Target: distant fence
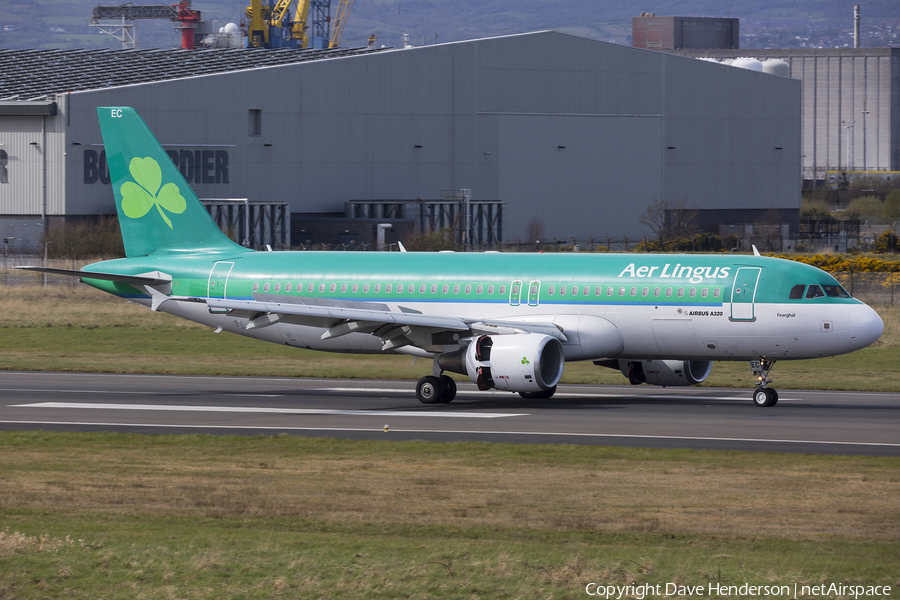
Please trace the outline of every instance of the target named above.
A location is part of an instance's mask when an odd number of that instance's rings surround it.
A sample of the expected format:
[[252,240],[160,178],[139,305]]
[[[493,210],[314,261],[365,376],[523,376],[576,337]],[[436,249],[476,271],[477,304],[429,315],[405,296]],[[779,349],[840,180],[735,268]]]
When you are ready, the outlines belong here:
[[900,272],[872,272],[836,271],[831,273],[852,296],[868,304],[891,304],[900,303]]

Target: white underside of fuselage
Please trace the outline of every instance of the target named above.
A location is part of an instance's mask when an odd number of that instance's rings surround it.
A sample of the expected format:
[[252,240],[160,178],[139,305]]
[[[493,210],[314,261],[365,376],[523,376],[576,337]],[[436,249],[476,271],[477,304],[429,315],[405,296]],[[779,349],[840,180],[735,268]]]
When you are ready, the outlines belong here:
[[[809,359],[848,353],[873,343],[878,336],[864,328],[851,326],[851,313],[859,310],[852,323],[865,322],[872,309],[863,304],[755,304],[748,314],[746,305],[741,308],[743,319],[732,319],[732,306],[727,303],[717,306],[542,305],[513,307],[505,304],[424,303],[404,302],[404,307],[425,313],[473,319],[520,319],[552,321],[555,315],[590,315],[608,320],[619,330],[624,341],[624,350],[615,356],[585,356],[566,350],[567,361],[606,358],[637,359],[725,360],[751,360],[763,357],[778,360]],[[248,320],[224,314],[211,314],[204,303],[169,300],[158,309],[163,312],[228,332],[273,343],[328,352],[383,354],[381,339],[370,334],[352,333],[336,338],[320,339],[326,328],[279,322],[268,327],[247,329]],[[392,352],[430,357],[426,351],[407,345]],[[134,299],[137,303],[150,307],[149,299]],[[396,304],[387,303],[394,310]]]

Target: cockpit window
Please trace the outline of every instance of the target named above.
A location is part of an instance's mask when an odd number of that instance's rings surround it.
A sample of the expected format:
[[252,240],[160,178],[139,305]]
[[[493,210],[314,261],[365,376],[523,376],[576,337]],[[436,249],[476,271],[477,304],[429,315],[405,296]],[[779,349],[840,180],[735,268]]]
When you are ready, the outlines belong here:
[[807,292],[806,297],[808,299],[823,297],[826,296],[822,290],[819,285],[810,285]]
[[804,290],[806,285],[800,284],[793,286],[790,292],[789,298],[793,300],[802,299]]
[[850,296],[842,286],[838,285],[822,285],[823,288],[828,297],[837,298],[850,298]]

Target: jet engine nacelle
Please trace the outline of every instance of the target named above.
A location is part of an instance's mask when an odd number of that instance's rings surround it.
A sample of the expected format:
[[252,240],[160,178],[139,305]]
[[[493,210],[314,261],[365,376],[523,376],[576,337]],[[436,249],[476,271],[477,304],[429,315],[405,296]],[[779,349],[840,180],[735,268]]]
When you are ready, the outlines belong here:
[[708,377],[712,368],[712,361],[668,360],[641,360],[635,361],[619,360],[619,367],[622,373],[635,385],[642,383],[661,386],[685,386],[699,384]]
[[561,342],[554,337],[533,333],[523,334],[482,336],[475,339],[464,350],[440,356],[439,365],[444,370],[465,374],[483,390],[494,389],[516,392],[537,392],[554,387],[562,377],[565,355]]

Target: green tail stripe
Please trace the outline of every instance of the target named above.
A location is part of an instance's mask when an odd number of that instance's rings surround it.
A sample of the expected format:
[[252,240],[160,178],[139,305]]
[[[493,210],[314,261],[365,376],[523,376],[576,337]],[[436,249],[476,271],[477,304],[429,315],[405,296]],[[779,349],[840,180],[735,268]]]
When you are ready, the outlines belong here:
[[218,227],[138,113],[131,107],[98,107],[98,113],[126,256],[135,257],[167,252],[225,253],[246,252],[247,250],[231,241]]

